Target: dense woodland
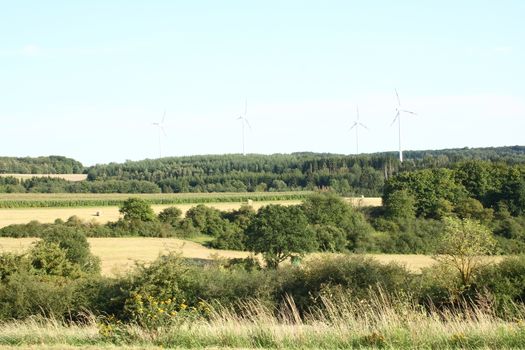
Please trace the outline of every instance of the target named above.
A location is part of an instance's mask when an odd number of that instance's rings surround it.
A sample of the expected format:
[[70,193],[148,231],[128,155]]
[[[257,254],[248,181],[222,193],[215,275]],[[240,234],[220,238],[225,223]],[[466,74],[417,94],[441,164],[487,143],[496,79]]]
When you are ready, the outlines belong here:
[[35,158],[0,158],[0,173],[87,173],[88,180],[81,183],[71,183],[58,179],[35,179],[23,181],[12,178],[0,178],[0,192],[14,192],[129,193],[137,193],[228,192],[276,191],[330,189],[345,195],[381,196],[386,180],[399,173],[424,169],[452,168],[457,164],[472,160],[515,166],[525,164],[525,146],[424,151],[405,151],[405,162],[400,163],[395,152],[368,154],[356,156],[329,154],[305,153],[262,155],[213,155],[182,157],[173,157],[97,165],[85,168],[78,162],[68,158],[55,156]]

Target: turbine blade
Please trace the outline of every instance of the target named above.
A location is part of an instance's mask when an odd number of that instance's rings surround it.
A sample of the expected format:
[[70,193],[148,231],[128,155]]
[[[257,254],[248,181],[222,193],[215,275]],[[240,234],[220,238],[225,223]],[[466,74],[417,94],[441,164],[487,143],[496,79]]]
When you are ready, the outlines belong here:
[[245,105],[244,116],[248,115],[247,114],[247,98],[245,98]]
[[400,99],[396,88],[395,91],[396,97],[398,104],[398,106],[401,106],[400,101]]
[[159,124],[164,124],[166,114],[166,110],[164,110],[164,111],[161,123]]
[[167,135],[164,128],[162,127],[160,127],[161,130],[165,137],[167,137]]
[[244,121],[251,131],[251,129],[252,129],[250,124],[248,120],[245,118],[244,117]]
[[398,111],[390,126],[392,126],[396,121],[399,117],[400,114],[399,111]]
[[359,122],[359,116],[360,118],[359,112],[359,108],[357,104],[356,106],[357,119]]
[[401,110],[401,112],[410,113],[408,114],[416,115],[417,117],[417,113],[407,110]]
[[359,125],[368,130],[370,129],[365,125],[361,123],[359,123]]

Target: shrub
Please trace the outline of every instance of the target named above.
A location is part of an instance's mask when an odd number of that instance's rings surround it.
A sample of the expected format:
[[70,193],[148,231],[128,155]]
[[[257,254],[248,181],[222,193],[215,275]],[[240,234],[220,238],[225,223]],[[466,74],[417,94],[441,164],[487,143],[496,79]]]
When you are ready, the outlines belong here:
[[179,208],[175,207],[168,207],[163,210],[159,213],[158,218],[162,223],[165,223],[170,225],[173,227],[177,227],[182,219],[181,214],[182,216],[182,212]]
[[58,243],[43,241],[37,241],[29,253],[29,258],[33,267],[37,274],[46,275],[52,275],[65,277],[78,278],[81,274],[80,265],[69,260],[66,255],[67,251],[61,248]]
[[400,293],[407,290],[412,276],[405,268],[395,264],[384,265],[373,259],[360,256],[337,255],[339,256],[325,256],[307,260],[301,267],[295,268],[291,267],[281,274],[282,284],[277,297],[282,298],[287,295],[291,296],[300,310],[304,312],[313,307],[322,307],[321,296],[327,296],[333,291],[343,291],[355,302],[368,298],[370,290],[380,288],[384,291],[396,293]]
[[10,276],[19,272],[30,272],[31,268],[30,260],[26,256],[22,255],[13,254],[13,253],[4,252],[0,254],[0,282],[2,282],[9,278]]
[[0,284],[0,319],[22,319],[31,316],[39,315],[58,318],[67,317],[70,313],[70,307],[73,303],[74,299],[73,294],[73,282],[66,278],[58,276],[37,276],[33,274],[23,272],[11,275],[8,280]]
[[65,251],[66,258],[73,264],[78,264],[81,270],[82,271],[88,273],[98,273],[100,270],[100,263],[99,259],[91,254],[89,248],[89,244],[84,234],[74,228],[61,225],[54,225],[45,230],[42,234],[42,240],[47,243],[56,243],[59,247]]

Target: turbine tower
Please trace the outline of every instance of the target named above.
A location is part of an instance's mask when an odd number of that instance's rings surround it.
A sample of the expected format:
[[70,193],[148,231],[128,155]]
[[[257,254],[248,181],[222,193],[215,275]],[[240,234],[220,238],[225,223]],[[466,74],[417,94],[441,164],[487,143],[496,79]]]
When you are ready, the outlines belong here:
[[246,124],[251,130],[251,127],[247,118],[247,98],[245,101],[245,105],[244,114],[236,119],[241,121],[242,129],[242,153],[244,156],[246,155],[245,150],[245,128]]
[[398,123],[398,127],[399,147],[399,156],[400,162],[403,162],[402,144],[401,129],[401,116],[403,113],[408,114],[417,115],[415,112],[403,109],[402,109],[399,96],[397,90],[395,88],[396,100],[397,98],[396,114],[391,126],[396,122],[397,119]]
[[159,158],[162,158],[162,146],[161,142],[162,134],[166,135],[164,127],[164,124],[166,113],[165,109],[163,115],[163,116],[161,121],[159,122],[152,123],[152,125],[156,126],[158,129],[158,133],[159,153]]
[[356,119],[353,124],[350,128],[349,131],[350,131],[355,128],[356,138],[356,155],[360,154],[359,153],[359,127],[362,127],[368,130],[368,127],[366,126],[362,123],[359,120],[360,115],[359,114],[359,109],[357,105],[356,107]]

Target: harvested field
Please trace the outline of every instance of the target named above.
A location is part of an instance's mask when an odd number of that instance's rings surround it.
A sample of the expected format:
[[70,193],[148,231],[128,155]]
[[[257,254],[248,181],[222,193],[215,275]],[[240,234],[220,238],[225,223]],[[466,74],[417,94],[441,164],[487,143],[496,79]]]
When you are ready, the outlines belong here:
[[[109,276],[114,275],[124,271],[133,265],[134,261],[151,261],[158,257],[162,252],[173,251],[181,252],[183,257],[197,259],[209,260],[216,256],[226,258],[241,258],[249,256],[249,252],[209,249],[197,243],[181,239],[167,238],[154,238],[130,237],[128,238],[88,238],[93,254],[101,258],[102,264],[102,274]],[[385,264],[392,262],[398,263],[415,272],[420,272],[422,268],[429,267],[435,262],[431,256],[420,255],[374,254],[365,254]],[[36,238],[0,238],[0,252],[22,252],[28,249]],[[494,261],[499,261],[502,257],[494,257]],[[320,256],[317,252],[314,256]]]
[[0,174],[0,177],[12,177],[16,178],[20,180],[24,180],[29,179],[35,177],[46,177],[59,178],[64,179],[68,181],[75,182],[83,181],[87,179],[87,174]]
[[[65,220],[74,215],[86,221],[94,220],[99,223],[105,223],[118,220],[120,214],[117,206],[102,206],[98,207],[84,207],[62,208],[32,208],[10,209],[0,209],[0,228],[13,224],[21,224],[30,222],[32,220],[36,220],[42,223],[52,223],[58,218]],[[205,205],[224,211],[237,209],[242,205],[248,202],[223,202],[221,203],[206,203]],[[281,201],[266,201],[254,202],[250,205],[256,209],[269,204],[296,205],[302,202],[299,200],[285,200]],[[152,205],[153,210],[157,213],[168,207],[173,206],[180,208],[184,214],[191,208],[197,204],[178,204],[176,205]],[[99,216],[95,215],[98,211]]]

